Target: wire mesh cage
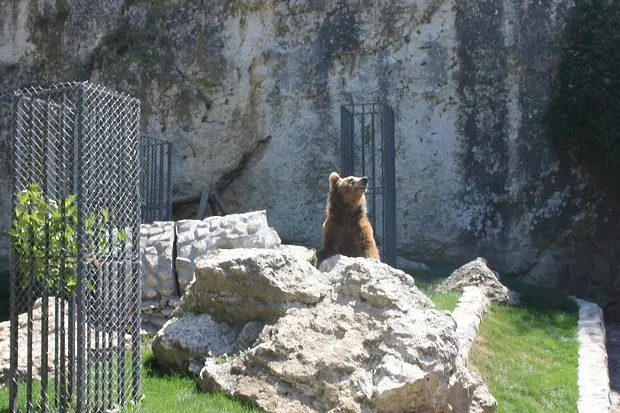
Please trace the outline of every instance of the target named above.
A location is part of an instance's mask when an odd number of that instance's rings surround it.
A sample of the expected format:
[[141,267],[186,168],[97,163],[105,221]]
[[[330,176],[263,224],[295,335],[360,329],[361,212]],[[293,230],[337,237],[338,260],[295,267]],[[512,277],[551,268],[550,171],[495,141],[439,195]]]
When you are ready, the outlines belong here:
[[14,133],[12,143],[13,199],[10,262],[10,343],[9,412],[25,411],[29,412],[104,411],[136,401],[141,394],[140,371],[140,306],[139,227],[140,223],[139,140],[140,101],[86,81],[17,90],[13,95]]
[[[11,190],[10,185],[10,178],[11,174],[10,167],[10,151],[12,110],[11,101],[11,94],[0,90],[0,197],[4,200],[5,204],[0,209],[0,284],[2,283],[4,273],[7,269],[5,260],[8,254],[9,237],[7,231],[8,227],[3,224],[8,223],[10,216],[10,208],[8,204],[10,197]],[[2,298],[5,294],[8,298],[8,289],[4,291],[0,290],[0,307],[2,306]],[[7,311],[8,309],[8,299],[7,300]],[[2,310],[0,308],[0,314],[2,314]]]
[[153,137],[142,135],[140,142],[140,154],[141,172],[140,176],[141,200],[141,211],[142,223],[151,223],[155,221],[172,221],[172,195],[171,172],[171,142]]
[[368,215],[374,230],[382,261],[396,267],[396,216],[394,114],[390,106],[383,103],[345,105],[341,107],[341,171],[343,176],[353,175],[360,176],[367,176],[369,180],[366,194]]

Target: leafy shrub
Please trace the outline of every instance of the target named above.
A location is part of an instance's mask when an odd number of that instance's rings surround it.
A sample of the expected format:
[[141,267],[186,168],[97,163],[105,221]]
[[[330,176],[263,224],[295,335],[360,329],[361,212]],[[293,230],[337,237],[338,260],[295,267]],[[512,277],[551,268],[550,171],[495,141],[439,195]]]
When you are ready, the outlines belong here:
[[[50,289],[57,289],[71,295],[78,283],[76,272],[78,245],[78,221],[76,195],[71,195],[60,201],[46,199],[38,184],[32,182],[28,187],[17,194],[17,203],[14,213],[12,228],[8,231],[12,238],[11,243],[16,253],[17,266],[22,288],[35,280]],[[88,241],[89,255],[86,263],[98,266],[97,255],[108,251],[108,236],[112,217],[105,207],[97,214],[92,214],[85,218],[83,225]],[[109,246],[116,246],[127,240],[125,232],[118,231],[117,243]],[[87,289],[93,289],[93,285],[87,285]]]

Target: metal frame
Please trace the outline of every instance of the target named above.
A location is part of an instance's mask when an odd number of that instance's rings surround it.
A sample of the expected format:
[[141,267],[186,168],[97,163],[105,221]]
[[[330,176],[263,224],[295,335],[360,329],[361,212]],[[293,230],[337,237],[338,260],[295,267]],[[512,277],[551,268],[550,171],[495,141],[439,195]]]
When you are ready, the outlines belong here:
[[140,171],[141,209],[141,217],[142,223],[151,223],[155,221],[172,221],[172,187],[171,178],[172,160],[172,146],[171,142],[153,137],[142,135],[140,142],[140,157],[141,167]]
[[371,103],[367,104],[354,104],[341,106],[341,176],[367,176],[369,180],[368,188],[366,193],[368,213],[380,251],[382,261],[392,266],[396,266],[396,226],[395,163],[394,113],[390,106],[384,103]]
[[[14,136],[12,142],[13,199],[12,226],[21,233],[11,237],[10,266],[10,342],[9,411],[76,412],[105,411],[138,400],[141,395],[140,360],[141,283],[139,253],[140,206],[139,147],[140,102],[126,95],[86,82],[67,82],[45,88],[35,87],[13,92]],[[26,327],[20,327],[18,317],[25,309]],[[34,333],[41,335],[41,345],[34,346]],[[39,203],[24,202],[39,193]],[[38,221],[23,218],[40,212]],[[40,389],[35,393],[33,383],[40,380]],[[18,365],[18,355],[27,365]],[[40,369],[35,365],[40,358]]]

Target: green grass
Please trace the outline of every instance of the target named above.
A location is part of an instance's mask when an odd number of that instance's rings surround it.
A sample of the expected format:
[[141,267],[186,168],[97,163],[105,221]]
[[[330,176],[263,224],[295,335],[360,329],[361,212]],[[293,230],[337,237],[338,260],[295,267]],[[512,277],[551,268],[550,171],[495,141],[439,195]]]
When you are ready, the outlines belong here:
[[452,292],[444,294],[439,294],[432,292],[432,288],[444,281],[458,266],[454,264],[445,262],[432,262],[428,264],[431,270],[426,270],[402,268],[402,270],[411,275],[414,279],[417,287],[434,302],[438,309],[443,310],[453,311],[456,306],[458,301],[462,294],[461,292]]
[[[195,378],[190,376],[171,372],[163,367],[159,366],[149,346],[143,349],[141,381],[144,398],[141,403],[135,406],[129,406],[120,411],[126,413],[158,413],[181,412],[211,412],[242,413],[263,412],[263,410],[254,407],[249,404],[234,399],[222,393],[207,393],[197,392]],[[7,413],[9,401],[8,388],[4,387],[0,392],[0,413]],[[20,407],[25,405],[25,384],[21,384],[19,389]],[[35,395],[39,394],[40,382],[32,382]]]
[[491,304],[487,313],[483,318],[478,333],[477,339],[469,358],[470,363],[488,385],[491,393],[498,401],[497,413],[545,413],[549,412],[568,413],[577,411],[578,388],[577,383],[578,349],[577,334],[578,306],[565,295],[509,280],[502,280],[508,287],[521,293],[523,298],[522,306],[514,307]]
[[430,293],[425,293],[435,304],[439,310],[447,310],[451,312],[456,308],[457,303],[461,296],[461,292],[451,292],[442,294]]
[[426,292],[449,277],[452,272],[460,266],[449,262],[428,262],[427,264],[430,268],[430,270],[426,270],[402,268],[402,270],[409,274],[413,277],[418,288]]
[[[477,339],[469,359],[473,368],[479,372],[498,402],[497,413],[569,413],[577,411],[578,388],[577,383],[578,349],[577,335],[578,307],[567,295],[525,284],[504,276],[502,281],[507,287],[522,294],[522,304],[516,308],[492,304],[482,320]],[[458,291],[440,295],[432,292],[432,288],[447,278],[458,265],[438,262],[429,264],[430,271],[402,269],[414,277],[417,286],[441,309],[452,311],[461,295]]]
[[263,410],[254,407],[246,403],[241,402],[221,393],[202,393],[196,391],[195,379],[189,376],[171,372],[159,366],[154,356],[150,350],[145,350],[143,357],[142,386],[145,397],[140,407],[132,410],[127,409],[126,412],[162,413],[175,412],[228,412],[232,413],[263,412]]
[[[567,413],[576,412],[578,394],[577,381],[578,348],[577,337],[578,306],[565,295],[518,282],[505,277],[501,281],[510,288],[521,293],[523,301],[520,307],[509,307],[492,304],[483,319],[478,334],[478,338],[470,356],[470,364],[482,377],[498,402],[497,413],[545,413],[550,412]],[[142,385],[145,398],[138,407],[125,409],[124,412],[162,413],[167,412],[263,412],[259,409],[219,393],[200,393],[195,390],[195,378],[166,370],[158,365],[146,342],[142,358]],[[452,311],[461,294],[457,292],[442,294],[431,293],[431,289],[450,275],[457,266],[446,263],[430,263],[431,271],[403,269],[414,277],[416,284],[440,309]],[[0,413],[6,412],[8,404],[8,389],[0,389]]]

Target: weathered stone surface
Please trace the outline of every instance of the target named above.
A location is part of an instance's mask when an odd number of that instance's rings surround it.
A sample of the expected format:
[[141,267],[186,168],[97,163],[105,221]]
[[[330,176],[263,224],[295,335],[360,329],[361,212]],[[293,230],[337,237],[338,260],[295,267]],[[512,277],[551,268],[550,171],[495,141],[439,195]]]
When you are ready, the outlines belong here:
[[510,290],[500,282],[497,276],[488,266],[487,261],[483,258],[478,258],[470,262],[455,270],[448,278],[434,289],[438,292],[443,293],[456,290],[463,291],[465,287],[472,286],[479,287],[487,296],[491,300],[500,303],[515,305],[519,303],[520,299],[518,293]]
[[242,329],[223,323],[216,322],[209,314],[203,314],[197,315],[187,314],[180,318],[174,318],[165,323],[162,329],[157,332],[152,343],[152,350],[158,361],[170,369],[187,372],[191,362],[203,362],[210,355],[214,357],[233,352],[236,339]]
[[464,363],[466,361],[473,346],[476,340],[478,329],[482,318],[489,304],[489,300],[486,294],[481,288],[474,286],[463,287],[463,293],[458,302],[456,307],[451,314],[457,325],[457,330],[456,332],[459,343],[459,356]]
[[224,363],[212,358],[207,359],[198,381],[199,389],[217,390],[248,399],[270,412],[395,412],[414,411],[443,412],[495,412],[496,403],[483,382],[463,365],[457,365],[458,345],[455,322],[448,312],[436,310],[434,304],[415,287],[409,276],[377,261],[337,256],[326,261],[322,266],[330,272],[322,274],[333,283],[332,293],[315,306],[290,309],[272,325],[264,326],[254,347]]
[[606,347],[608,354],[608,364],[610,385],[612,406],[612,413],[620,413],[620,323],[609,323],[605,325],[606,337]]
[[159,300],[142,300],[140,308],[142,312],[151,313],[155,311],[159,311],[161,308],[161,301]]
[[151,224],[142,224],[140,227],[140,251],[142,282],[142,296],[143,300],[153,300],[171,296],[177,294],[176,282],[173,272],[173,248],[175,233],[175,227],[173,222],[155,222]]
[[322,262],[319,268],[326,278],[345,294],[356,297],[358,295],[372,305],[397,309],[406,312],[408,308],[435,308],[434,303],[418,290],[412,277],[400,270],[392,268],[388,265],[372,259],[352,258],[340,255],[336,255]]
[[[612,299],[620,290],[607,294],[599,288],[611,279],[609,258],[595,253],[603,242],[592,231],[594,220],[604,222],[609,213],[598,205],[600,196],[577,170],[567,170],[549,144],[543,123],[557,63],[560,37],[575,2],[568,0],[541,0],[521,9],[513,2],[379,0],[375,2],[311,2],[221,1],[213,3],[206,16],[201,1],[158,2],[101,0],[95,8],[88,2],[11,0],[0,11],[0,91],[27,84],[74,78],[87,79],[130,93],[142,100],[142,128],[145,133],[169,137],[173,142],[173,196],[197,196],[204,185],[217,190],[230,213],[266,208],[270,222],[286,242],[319,247],[328,172],[339,168],[340,104],[380,99],[392,105],[395,119],[398,250],[414,259],[465,259],[475,252],[488,257],[503,274],[523,274],[530,279]],[[10,211],[9,135],[0,131],[0,227],[8,227]],[[188,218],[191,206],[175,208],[176,218]],[[7,251],[8,235],[0,230],[0,254]]]
[[239,334],[235,343],[236,349],[241,351],[246,350],[252,347],[255,342],[258,338],[266,323],[262,321],[249,321],[243,328]]
[[309,262],[314,265],[314,262],[316,251],[315,249],[309,248],[303,246],[293,245],[284,245],[284,244],[280,246],[280,249],[284,249],[288,250],[296,256],[300,258]]
[[317,275],[318,271],[308,262],[297,258],[290,251],[271,249],[239,249],[218,249],[198,258],[196,262],[195,278],[189,285],[174,314],[179,317],[182,313],[211,314],[219,321],[233,323],[245,323],[254,320],[272,320],[283,314],[286,309],[292,306],[318,303],[329,290],[330,284]]
[[578,337],[579,346],[578,379],[579,394],[578,407],[579,413],[593,412],[612,413],[612,402],[610,386],[610,377],[608,369],[608,355],[606,345],[606,333],[603,312],[600,306],[594,303],[572,297],[579,306]]
[[496,400],[490,393],[487,386],[479,376],[468,369],[462,363],[457,362],[456,372],[451,376],[447,398],[451,409],[446,411],[455,413],[459,412],[468,413],[491,413],[495,412],[498,404]]
[[248,248],[279,248],[281,244],[280,238],[275,230],[268,225],[266,211],[261,210],[245,213],[211,217],[202,220],[181,220],[176,223],[177,239],[177,254],[176,267],[181,293],[184,293],[188,285],[194,278],[195,260],[209,251],[217,249]]

